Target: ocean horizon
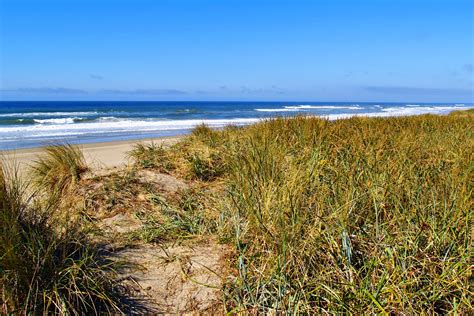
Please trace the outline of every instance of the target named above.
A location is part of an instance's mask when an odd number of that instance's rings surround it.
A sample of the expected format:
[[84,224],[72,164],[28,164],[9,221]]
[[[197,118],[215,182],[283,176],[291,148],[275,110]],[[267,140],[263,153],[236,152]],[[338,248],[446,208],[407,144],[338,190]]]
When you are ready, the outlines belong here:
[[474,107],[473,103],[401,103],[379,102],[314,102],[214,101],[207,102],[201,101],[43,101],[0,101],[0,150],[10,150],[42,146],[47,144],[66,142],[74,144],[92,143],[123,140],[138,140],[148,138],[180,135],[187,133],[198,124],[206,124],[212,128],[219,128],[229,125],[241,126],[251,124],[263,119],[281,116],[308,115],[322,117],[331,120],[358,116],[383,117],[428,114],[447,114],[452,111],[469,109]]

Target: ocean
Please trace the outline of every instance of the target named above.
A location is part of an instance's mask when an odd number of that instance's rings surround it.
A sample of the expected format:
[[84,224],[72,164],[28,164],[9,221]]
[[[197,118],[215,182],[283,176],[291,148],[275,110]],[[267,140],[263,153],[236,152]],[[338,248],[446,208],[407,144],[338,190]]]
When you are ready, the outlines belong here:
[[446,114],[452,111],[473,108],[474,104],[436,103],[429,104],[383,103],[317,102],[155,102],[111,102],[99,102],[93,101],[79,102],[20,102],[2,101],[0,105],[0,150],[6,150],[35,147],[52,143],[68,142],[77,144],[121,140],[126,140],[178,135],[187,133],[196,125],[204,123],[213,128],[219,128],[229,124],[241,126],[257,122],[262,119],[278,116],[313,115],[331,119],[345,118],[357,115],[386,117],[391,116],[413,115],[429,113],[438,114]]

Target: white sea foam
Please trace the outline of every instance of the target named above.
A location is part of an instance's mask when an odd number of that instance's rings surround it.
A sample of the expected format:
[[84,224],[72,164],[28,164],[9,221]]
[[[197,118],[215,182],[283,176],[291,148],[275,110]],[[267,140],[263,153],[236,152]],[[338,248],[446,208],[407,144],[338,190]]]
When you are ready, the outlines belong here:
[[262,112],[296,112],[299,111],[294,109],[280,108],[275,108],[265,109],[261,108],[263,109],[254,109],[255,111]]
[[473,107],[461,106],[434,106],[404,107],[390,107],[381,109],[382,112],[353,113],[335,114],[324,115],[319,117],[326,118],[330,120],[342,119],[359,116],[364,117],[384,117],[407,116],[411,115],[432,114],[446,114],[452,111],[457,110],[466,110]]
[[34,112],[16,113],[12,113],[0,114],[0,117],[39,117],[43,116],[46,117],[51,116],[56,117],[69,116],[91,116],[96,115],[99,113],[94,111],[89,111],[91,112]]
[[96,120],[103,121],[117,121],[121,119],[113,116],[108,116],[106,117],[101,117]]
[[127,119],[112,121],[103,121],[89,122],[70,124],[59,123],[53,124],[40,124],[21,126],[10,126],[0,127],[0,138],[13,137],[47,137],[69,135],[98,134],[102,134],[126,132],[153,132],[190,129],[198,125],[203,123],[213,128],[217,128],[229,125],[244,125],[258,122],[259,118],[237,118],[233,119],[220,119],[186,120],[133,120]]
[[357,110],[361,108],[357,105],[347,106],[342,106],[324,105],[299,105],[295,106],[285,106],[285,108],[290,109],[344,109]]
[[262,112],[295,112],[309,110],[313,109],[316,110],[320,109],[323,110],[345,109],[348,110],[357,110],[361,109],[359,105],[355,104],[357,105],[348,106],[344,106],[322,105],[301,105],[289,106],[285,106],[282,108],[270,108],[266,109],[264,108],[260,108],[254,109],[255,111]]
[[[40,142],[47,139],[64,138],[73,140],[83,137],[94,137],[98,139],[106,135],[115,135],[119,136],[126,135],[153,133],[158,134],[176,131],[177,134],[203,123],[212,128],[218,128],[227,125],[245,125],[259,122],[259,118],[210,119],[167,120],[147,117],[138,119],[109,116],[104,116],[92,121],[80,121],[89,115],[76,115],[83,113],[97,113],[95,112],[68,112],[68,117],[54,116],[46,119],[36,118],[35,124],[27,125],[6,125],[0,126],[0,143],[4,143],[31,140]],[[354,105],[343,106],[323,105],[303,105],[288,106],[276,109],[260,109],[264,112],[273,112],[283,111],[287,112],[294,111],[304,111],[308,109],[344,109],[348,111],[328,112],[319,112],[317,116],[331,120],[342,119],[356,116],[375,117],[386,117],[423,114],[427,113],[444,114],[454,110],[472,109],[473,105],[464,106],[458,105],[445,105],[393,106],[384,108],[376,105],[366,107]],[[305,112],[314,114],[313,110]],[[32,112],[27,114],[32,117]],[[321,113],[329,113],[322,116]]]
[[77,118],[54,118],[52,119],[34,119],[35,124],[36,123],[43,124],[73,124]]
[[[411,115],[428,114],[426,113],[439,114],[444,114],[454,110],[465,110],[469,107],[459,106],[419,106],[415,107],[391,107],[383,108],[380,110],[394,116]],[[383,116],[385,115],[380,115]]]

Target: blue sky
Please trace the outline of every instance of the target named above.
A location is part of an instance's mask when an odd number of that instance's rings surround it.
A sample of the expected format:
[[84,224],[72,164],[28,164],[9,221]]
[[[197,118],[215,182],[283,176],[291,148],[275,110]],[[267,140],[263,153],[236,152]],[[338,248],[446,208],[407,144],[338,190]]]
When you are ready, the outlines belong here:
[[0,0],[0,99],[7,100],[255,100],[366,101],[473,102],[474,78],[474,25],[472,0],[359,0],[284,1],[244,0],[127,0]]

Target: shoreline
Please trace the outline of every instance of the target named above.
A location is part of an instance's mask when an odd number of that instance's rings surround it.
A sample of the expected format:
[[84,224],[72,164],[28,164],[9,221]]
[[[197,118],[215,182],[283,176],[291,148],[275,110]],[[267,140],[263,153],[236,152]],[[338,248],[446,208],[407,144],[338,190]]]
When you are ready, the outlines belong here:
[[[159,145],[170,146],[176,143],[189,134],[180,134],[178,135],[142,138],[125,140],[116,140],[88,143],[72,144],[77,146],[81,149],[88,164],[91,168],[97,170],[114,168],[128,164],[127,153],[133,149],[133,145],[140,143],[149,143],[154,142]],[[29,164],[35,160],[37,155],[41,154],[46,145],[36,147],[0,150],[0,159],[8,163],[13,163],[18,166],[20,174],[24,173]],[[454,111],[444,114],[434,114],[437,115],[461,115],[464,113],[472,113],[474,108]],[[351,115],[348,118],[342,115],[337,119],[346,119],[360,115]],[[387,115],[385,116],[375,116],[378,117],[394,117],[394,115]],[[374,116],[361,115],[363,117],[370,118]],[[419,116],[417,115],[401,115],[404,116]]]
[[[94,169],[107,169],[122,166],[128,162],[127,154],[133,147],[136,143],[156,143],[159,145],[170,146],[182,139],[186,135],[179,135],[175,136],[168,136],[152,138],[114,141],[82,144],[75,145],[82,150],[87,163]],[[0,158],[8,162],[12,162],[18,166],[18,169],[21,175],[35,159],[36,157],[42,153],[45,146],[37,147],[12,150],[0,150]]]
[[69,141],[75,144],[84,144],[147,139],[187,134],[198,125],[205,124],[212,129],[219,129],[229,125],[238,126],[247,126],[266,120],[281,117],[292,117],[296,116],[317,117],[327,120],[347,119],[353,117],[384,117],[418,115],[426,114],[445,115],[452,111],[474,108],[474,104],[454,103],[421,103],[415,104],[382,102],[378,103],[336,102],[244,102],[237,105],[230,102],[220,102],[209,104],[205,102],[188,102],[181,104],[170,102],[143,103],[134,101],[132,105],[128,103],[105,102],[101,107],[92,102],[75,105],[65,102],[53,106],[47,103],[36,104],[33,100],[31,104],[9,104],[0,111],[0,152],[41,147],[55,141]]

